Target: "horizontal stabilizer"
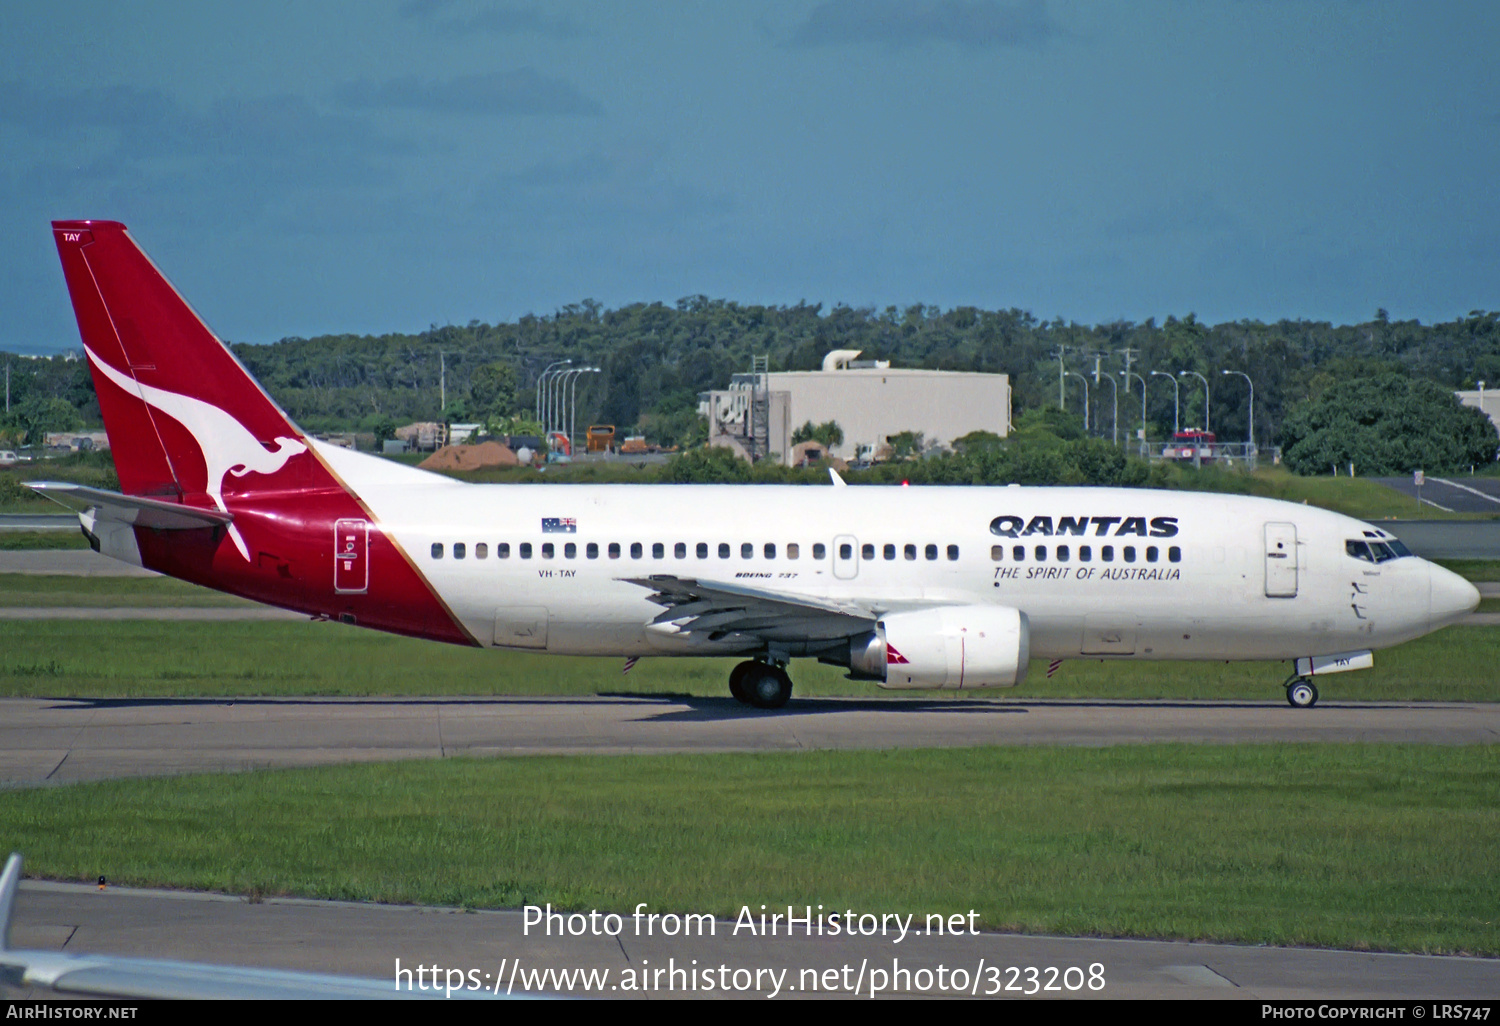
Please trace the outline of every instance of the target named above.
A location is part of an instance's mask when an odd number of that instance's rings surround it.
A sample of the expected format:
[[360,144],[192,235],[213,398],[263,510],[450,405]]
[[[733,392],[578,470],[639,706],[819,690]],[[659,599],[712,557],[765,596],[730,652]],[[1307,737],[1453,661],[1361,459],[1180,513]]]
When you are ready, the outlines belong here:
[[67,482],[25,482],[29,488],[79,514],[91,513],[95,522],[110,522],[156,529],[173,530],[199,529],[228,525],[234,518],[229,513],[142,497],[132,496]]

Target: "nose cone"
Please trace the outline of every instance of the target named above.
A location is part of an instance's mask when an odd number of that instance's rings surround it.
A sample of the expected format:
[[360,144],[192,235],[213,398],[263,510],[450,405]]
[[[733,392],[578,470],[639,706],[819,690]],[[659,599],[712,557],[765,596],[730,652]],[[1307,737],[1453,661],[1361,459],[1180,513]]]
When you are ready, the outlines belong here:
[[1459,620],[1476,609],[1480,601],[1480,594],[1475,586],[1459,575],[1437,565],[1429,564],[1430,598],[1430,629],[1435,630]]

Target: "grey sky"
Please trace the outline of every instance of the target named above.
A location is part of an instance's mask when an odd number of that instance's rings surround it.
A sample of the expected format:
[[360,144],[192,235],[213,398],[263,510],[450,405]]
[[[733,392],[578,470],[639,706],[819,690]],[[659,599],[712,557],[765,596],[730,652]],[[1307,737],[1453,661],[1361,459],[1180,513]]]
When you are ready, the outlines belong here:
[[46,223],[56,217],[121,219],[214,328],[231,340],[268,341],[287,335],[418,330],[432,323],[509,319],[593,297],[611,306],[701,293],[749,303],[971,304],[1092,322],[1196,312],[1205,321],[1290,317],[1364,321],[1378,308],[1432,322],[1495,307],[1500,257],[1500,95],[1492,56],[1500,39],[1500,7],[1491,3],[1382,3],[1375,0],[1169,0],[1112,4],[1033,0],[787,0],[762,4],[447,0],[240,4],[59,1],[0,5],[0,348],[42,352],[78,341]]

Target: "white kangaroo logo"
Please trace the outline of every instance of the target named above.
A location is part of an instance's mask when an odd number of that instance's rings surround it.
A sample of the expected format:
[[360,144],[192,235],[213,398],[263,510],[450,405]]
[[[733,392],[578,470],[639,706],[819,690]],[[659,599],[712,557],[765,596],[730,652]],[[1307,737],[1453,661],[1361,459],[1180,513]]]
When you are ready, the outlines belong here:
[[[206,491],[221,512],[228,513],[222,498],[223,480],[228,473],[241,478],[251,472],[270,474],[280,470],[290,458],[307,451],[307,446],[296,438],[276,437],[277,450],[269,451],[236,419],[221,409],[201,400],[144,384],[124,375],[85,347],[90,362],[122,390],[140,395],[144,401],[181,423],[192,435],[202,452],[207,472]],[[230,523],[227,531],[238,550],[249,563],[249,551],[235,525]]]

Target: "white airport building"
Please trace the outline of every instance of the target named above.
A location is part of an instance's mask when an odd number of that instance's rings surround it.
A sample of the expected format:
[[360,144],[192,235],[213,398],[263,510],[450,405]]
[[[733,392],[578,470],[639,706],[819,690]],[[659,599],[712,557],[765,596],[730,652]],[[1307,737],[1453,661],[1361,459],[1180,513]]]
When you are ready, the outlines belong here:
[[838,423],[844,439],[829,454],[845,460],[870,459],[881,454],[891,436],[907,431],[922,433],[926,444],[950,445],[955,439],[980,429],[1006,438],[1011,428],[1011,394],[1008,375],[895,368],[886,361],[859,361],[860,350],[836,350],[827,354],[819,371],[770,372],[760,357],[751,373],[734,375],[730,388],[700,394],[700,411],[709,420],[709,445],[729,446],[746,458],[774,458],[789,464],[792,457],[792,435],[802,424]]
[[1456,395],[1462,405],[1477,408],[1487,416],[1500,431],[1500,389],[1484,388],[1485,382],[1480,382],[1480,388],[1472,391],[1458,391]]

